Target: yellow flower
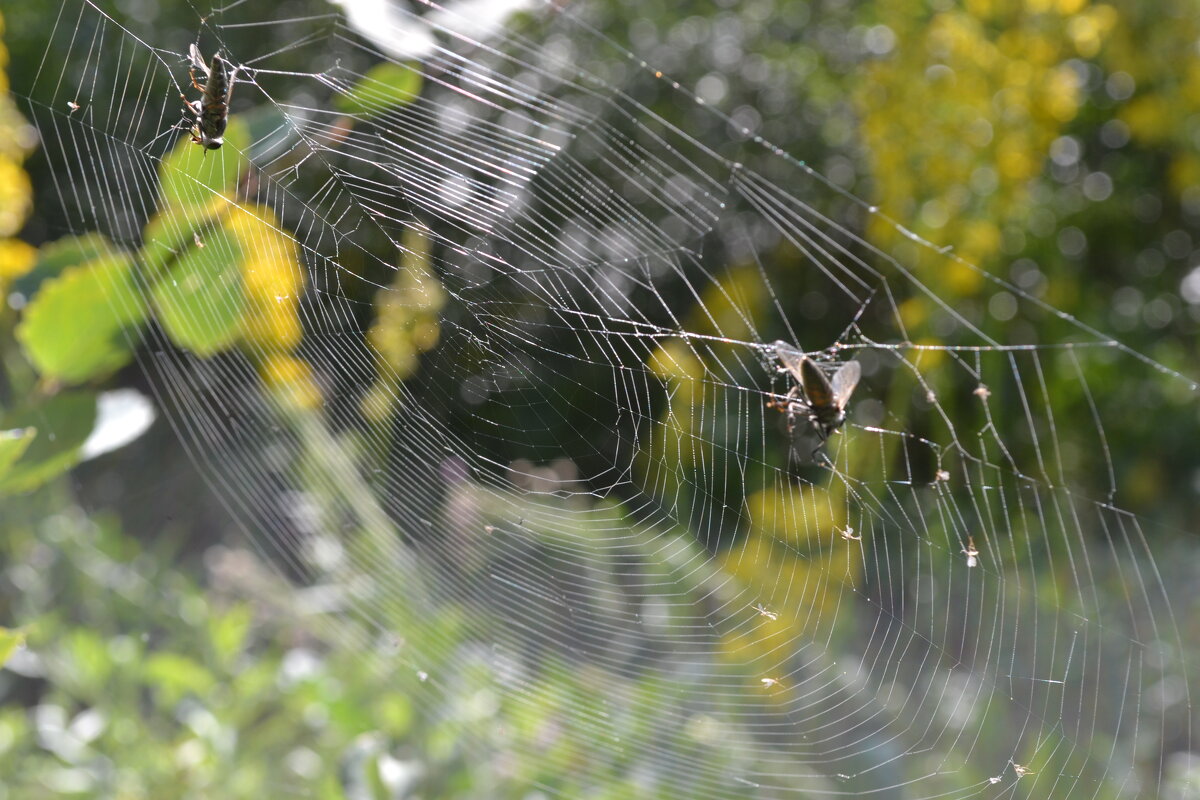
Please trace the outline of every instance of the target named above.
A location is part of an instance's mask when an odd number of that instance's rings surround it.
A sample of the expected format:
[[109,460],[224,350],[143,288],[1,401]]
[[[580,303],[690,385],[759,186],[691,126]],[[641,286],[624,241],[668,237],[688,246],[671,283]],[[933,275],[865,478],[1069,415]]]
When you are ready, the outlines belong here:
[[270,351],[279,350],[292,351],[299,345],[302,337],[302,327],[291,305],[281,308],[273,308],[268,306],[247,310],[243,317],[242,337],[244,342]]
[[271,355],[264,361],[260,368],[260,373],[268,387],[280,401],[300,409],[311,410],[321,406],[322,396],[313,378],[311,366],[302,359],[287,354]]
[[23,275],[33,268],[37,260],[37,249],[26,243],[16,239],[0,239],[0,288],[12,280]]
[[[0,236],[10,236],[20,230],[32,207],[32,189],[28,176],[17,161],[7,158],[0,158]],[[3,138],[4,132],[0,130],[0,138]]]

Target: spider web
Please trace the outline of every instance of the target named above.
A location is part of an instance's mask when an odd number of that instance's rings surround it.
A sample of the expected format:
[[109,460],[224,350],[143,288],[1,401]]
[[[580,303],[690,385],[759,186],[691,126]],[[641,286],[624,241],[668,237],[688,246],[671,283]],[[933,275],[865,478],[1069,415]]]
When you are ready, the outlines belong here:
[[[1157,797],[1174,755],[1189,750],[1191,706],[1169,591],[1178,567],[1154,556],[1153,520],[1125,511],[1109,435],[1153,424],[1093,390],[1087,376],[1117,369],[1194,397],[1196,385],[1027,292],[937,248],[734,122],[591,27],[581,9],[536,9],[520,33],[485,33],[470,8],[393,9],[365,33],[334,13],[276,20],[274,5],[239,2],[195,20],[203,53],[219,48],[238,69],[233,119],[244,111],[249,135],[177,170],[189,41],[123,26],[92,2],[65,3],[34,87],[53,102],[30,104],[72,233],[98,232],[136,253],[153,218],[178,241],[235,259],[248,255],[160,196],[160,174],[193,206],[218,198],[212,176],[243,160],[235,205],[273,233],[241,242],[250,255],[267,255],[279,237],[295,246],[303,281],[277,314],[301,319],[304,342],[293,350],[265,339],[201,358],[152,323],[139,330],[138,362],[180,438],[264,555],[307,591],[314,626],[357,643],[429,717],[469,721],[462,744],[481,758],[475,768],[522,786],[503,766],[505,754],[546,767],[524,785],[564,798],[618,782],[643,797]],[[849,358],[863,365],[844,428],[818,449],[771,407],[792,387],[771,343],[782,337],[832,373]],[[1026,322],[1009,326],[942,298],[927,276],[966,270],[1014,298]],[[413,370],[387,358],[371,333],[380,307],[434,324],[436,339]],[[338,110],[379,62],[422,73],[422,93],[408,104]],[[262,364],[293,352],[309,365],[322,402],[302,413],[263,389]],[[669,100],[707,133],[691,135],[654,108]],[[211,312],[186,321],[203,328],[223,313],[221,287],[211,286]],[[911,333],[915,318],[934,320],[936,342]],[[584,763],[561,764],[559,747],[587,755]],[[865,230],[885,230],[892,244],[876,246]]]

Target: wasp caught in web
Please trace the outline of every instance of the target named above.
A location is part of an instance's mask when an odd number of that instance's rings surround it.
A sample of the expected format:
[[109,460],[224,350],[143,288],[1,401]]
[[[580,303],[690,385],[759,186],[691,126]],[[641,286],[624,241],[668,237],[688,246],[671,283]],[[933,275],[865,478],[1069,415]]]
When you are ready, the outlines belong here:
[[[217,52],[212,57],[211,65],[206,65],[195,43],[189,47],[189,73],[193,87],[202,92],[200,100],[189,101],[186,96],[181,95],[194,123],[191,129],[191,141],[203,147],[206,151],[218,149],[222,146],[228,118],[229,103],[233,89],[235,68]],[[202,86],[196,79],[197,68],[206,76],[206,83]]]
[[784,341],[780,340],[773,343],[773,348],[784,369],[797,381],[782,401],[772,401],[770,405],[788,414],[789,432],[794,431],[795,417],[804,414],[822,442],[843,425],[846,418],[846,406],[861,376],[861,367],[858,361],[851,360],[838,369],[831,381],[814,361]]

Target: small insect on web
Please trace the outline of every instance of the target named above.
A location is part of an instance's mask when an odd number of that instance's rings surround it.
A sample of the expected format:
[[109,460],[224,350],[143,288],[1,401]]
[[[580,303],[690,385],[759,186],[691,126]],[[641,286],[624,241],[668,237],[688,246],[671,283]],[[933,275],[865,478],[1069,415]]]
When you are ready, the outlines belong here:
[[861,376],[861,365],[855,360],[848,361],[835,373],[831,381],[814,361],[784,341],[778,340],[773,345],[776,355],[785,369],[796,381],[783,402],[772,401],[770,405],[788,414],[789,434],[794,430],[794,421],[797,414],[805,414],[821,442],[844,424],[846,417],[846,405]]
[[[191,130],[192,142],[202,146],[207,151],[220,148],[223,144],[223,137],[227,125],[229,104],[232,93],[236,69],[217,52],[213,55],[211,66],[206,66],[197,46],[193,43],[189,48],[189,73],[193,87],[203,92],[201,99],[189,102],[185,96],[181,95],[189,114],[195,119]],[[206,81],[202,87],[197,80],[195,73],[197,69],[204,73]]]
[[980,553],[974,542],[973,536],[969,536],[967,546],[960,551],[967,557],[967,566],[972,568],[977,566]]

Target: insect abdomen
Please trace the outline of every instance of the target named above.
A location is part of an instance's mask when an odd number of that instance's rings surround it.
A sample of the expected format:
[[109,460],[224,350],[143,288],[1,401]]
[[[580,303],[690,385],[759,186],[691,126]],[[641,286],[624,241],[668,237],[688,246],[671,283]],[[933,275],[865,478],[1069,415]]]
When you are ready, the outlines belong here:
[[834,409],[834,398],[833,391],[830,381],[815,363],[810,359],[805,358],[801,363],[801,380],[806,399],[814,412],[823,409]]
[[212,60],[207,82],[204,88],[204,98],[207,104],[219,104],[224,105],[228,94],[230,72],[228,63],[219,54],[215,54]]
[[228,63],[219,55],[214,55],[208,80],[205,86],[202,110],[202,125],[205,132],[210,138],[220,138],[224,133],[227,123],[228,109],[229,77],[230,73]]
[[832,386],[828,378],[811,359],[805,358],[800,365],[802,386],[811,416],[828,431],[840,427],[844,421],[845,416],[842,410],[837,404]]

